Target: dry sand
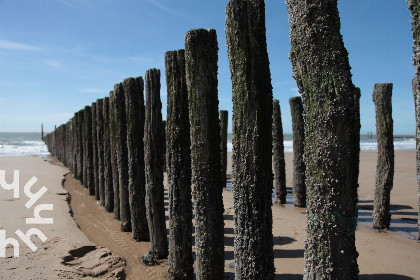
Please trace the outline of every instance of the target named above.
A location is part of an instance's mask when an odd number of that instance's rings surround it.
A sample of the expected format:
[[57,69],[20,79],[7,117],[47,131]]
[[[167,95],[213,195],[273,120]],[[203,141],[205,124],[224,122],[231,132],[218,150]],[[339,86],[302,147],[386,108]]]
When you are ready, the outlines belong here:
[[[35,156],[18,156],[14,157],[0,157],[0,170],[6,170],[6,179],[9,184],[13,181],[13,170],[19,170],[19,181],[20,189],[19,198],[14,198],[12,190],[5,190],[0,187],[0,230],[6,230],[6,238],[16,238],[20,244],[20,257],[13,257],[13,246],[6,246],[6,258],[0,257],[0,279],[16,279],[21,280],[36,279],[121,279],[118,275],[123,275],[125,262],[122,258],[113,254],[106,248],[98,247],[91,241],[86,236],[78,227],[69,212],[67,191],[62,188],[63,175],[69,171],[59,163],[51,161]],[[31,238],[32,242],[38,247],[34,253],[16,236],[15,232],[18,228],[25,234],[29,228],[37,228],[48,238],[43,243],[36,235]],[[33,225],[26,225],[26,218],[34,217],[34,209],[38,204],[53,204],[53,211],[41,211],[40,216],[44,218],[53,218],[53,224]],[[28,200],[23,190],[25,185],[34,176],[38,179],[31,189],[31,193],[36,193],[44,185],[48,190],[33,206],[28,209],[24,206]]]
[[[133,242],[130,233],[121,233],[119,221],[113,220],[113,214],[105,212],[80,184],[67,174],[64,191],[60,185],[62,176],[69,171],[61,166],[48,163],[37,157],[2,157],[0,161],[0,169],[21,169],[21,185],[31,176],[36,175],[50,191],[45,201],[54,201],[54,225],[38,226],[48,237],[48,241],[40,245],[39,251],[22,253],[20,258],[0,258],[0,279],[59,279],[57,271],[70,271],[72,280],[82,278],[78,271],[86,264],[103,262],[97,258],[89,261],[78,258],[78,266],[66,266],[60,263],[71,249],[94,245],[106,247],[113,253],[112,257],[118,260],[114,267],[121,269],[121,261],[118,256],[124,257],[126,264],[127,279],[167,279],[168,266],[166,260],[161,261],[158,266],[148,267],[141,262],[141,256],[148,252],[149,246],[148,242]],[[391,194],[393,220],[389,231],[378,232],[371,229],[372,222],[371,213],[375,178],[376,152],[361,152],[359,197],[360,199],[359,224],[356,234],[356,243],[359,256],[360,279],[394,279],[399,280],[420,279],[420,245],[417,241],[417,220],[418,203],[415,164],[415,152],[396,152],[394,187]],[[289,194],[287,206],[273,205],[273,222],[274,250],[276,273],[275,279],[302,279],[305,230],[305,209],[292,207],[292,199]],[[225,190],[223,194],[225,210],[225,279],[234,279],[234,269],[228,266],[233,260],[233,203],[232,192]],[[24,203],[13,205],[3,195],[2,190],[0,200],[0,227],[6,228],[9,237],[16,224],[25,214],[15,212],[16,207],[21,208]],[[292,187],[292,153],[286,153],[286,166],[287,186]],[[67,190],[70,194],[74,218],[83,233],[78,228],[68,213],[68,206],[63,195]],[[167,192],[165,192],[165,206],[167,211],[168,199]],[[6,214],[13,208],[13,217]],[[228,174],[232,171],[228,166]],[[104,248],[93,251],[107,250]],[[45,275],[55,275],[52,278]]]

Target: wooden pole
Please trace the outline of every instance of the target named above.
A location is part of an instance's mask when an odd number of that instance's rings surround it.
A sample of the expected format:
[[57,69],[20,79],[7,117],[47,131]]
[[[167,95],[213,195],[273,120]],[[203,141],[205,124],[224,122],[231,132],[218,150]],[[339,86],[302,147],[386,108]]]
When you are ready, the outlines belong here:
[[265,34],[265,8],[263,0],[229,0],[226,9],[226,20],[225,29],[232,81],[233,99],[233,183],[235,218],[235,279],[274,279],[274,265],[272,223],[272,189],[273,185],[272,164],[272,90]]
[[218,51],[216,30],[195,29],[187,32],[185,38],[185,54],[187,86],[188,90],[191,144],[192,178],[195,220],[196,272],[197,279],[224,279],[224,232],[222,190],[220,144],[220,127],[218,117],[217,62],[218,58],[217,51]]
[[166,144],[167,172],[169,196],[169,273],[171,279],[193,279],[192,235],[191,170],[190,128],[188,106],[188,92],[186,83],[185,64],[185,51],[183,50],[165,52],[165,56],[167,92],[167,111]]
[[150,253],[153,257],[158,259],[167,257],[168,253],[168,246],[166,234],[164,203],[163,176],[163,153],[162,120],[160,94],[160,70],[156,69],[151,69],[146,72],[145,79],[146,97],[144,141],[144,152],[146,187],[146,204],[147,218],[149,227],[150,245]]

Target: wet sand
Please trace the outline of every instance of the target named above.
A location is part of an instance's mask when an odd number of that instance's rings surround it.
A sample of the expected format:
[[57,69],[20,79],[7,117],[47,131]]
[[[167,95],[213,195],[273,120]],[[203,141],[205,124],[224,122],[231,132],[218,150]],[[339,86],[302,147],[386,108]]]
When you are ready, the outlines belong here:
[[[417,241],[417,220],[418,203],[414,151],[396,152],[394,187],[391,194],[393,220],[389,231],[378,232],[371,229],[372,221],[371,214],[372,210],[376,167],[376,152],[362,152],[360,163],[359,196],[360,202],[359,223],[356,235],[356,246],[360,255],[358,260],[361,279],[371,280],[376,279],[420,279],[420,245]],[[146,242],[134,242],[130,233],[120,232],[120,222],[113,219],[113,214],[104,212],[104,210],[71,175],[66,175],[65,190],[58,186],[55,193],[68,191],[71,196],[70,204],[74,214],[74,219],[80,227],[79,230],[68,213],[68,207],[63,195],[52,195],[50,199],[54,200],[54,214],[63,219],[63,224],[57,225],[52,232],[60,238],[55,242],[63,249],[53,256],[60,260],[68,253],[68,246],[79,247],[83,244],[107,247],[115,257],[120,256],[125,259],[127,279],[167,279],[167,260],[163,260],[157,266],[147,267],[141,262],[141,256],[148,252],[150,245]],[[289,193],[286,206],[273,205],[273,222],[274,250],[276,273],[275,279],[302,279],[305,232],[305,208],[293,208],[291,195]],[[45,177],[57,184],[68,170],[61,166],[48,163],[37,157],[20,157],[17,163],[12,164],[13,160],[0,158],[0,169],[10,170],[13,166],[30,171],[37,170],[44,173]],[[234,234],[233,229],[233,199],[231,191],[225,190],[223,194],[225,211],[225,279],[234,279],[234,269],[229,267],[234,258],[233,251]],[[42,258],[42,253],[49,252],[50,248],[27,254],[41,259],[37,268],[31,265],[31,259],[17,258],[0,259],[0,266],[7,265],[7,269],[0,272],[0,279],[11,279],[18,278],[14,272],[24,270],[29,275],[35,275],[40,266],[47,266],[43,271],[48,270],[47,260]],[[292,187],[292,153],[286,153],[286,166],[287,186]],[[5,208],[2,208],[4,198],[1,196],[0,215],[0,227],[11,222],[10,217],[4,215]],[[168,195],[165,191],[165,208],[168,209]],[[47,242],[55,238],[50,236]],[[231,172],[230,163],[227,171]],[[59,212],[62,207],[64,211]]]

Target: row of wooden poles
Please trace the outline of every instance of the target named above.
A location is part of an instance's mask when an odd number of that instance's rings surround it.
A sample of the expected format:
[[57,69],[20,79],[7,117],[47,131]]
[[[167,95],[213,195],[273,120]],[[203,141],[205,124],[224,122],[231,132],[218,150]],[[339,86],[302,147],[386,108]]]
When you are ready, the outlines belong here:
[[[218,107],[217,72],[218,48],[215,30],[195,29],[185,35],[185,50],[166,52],[165,59],[167,89],[166,156],[169,196],[169,247],[165,227],[163,179],[164,143],[160,96],[160,71],[154,68],[146,72],[144,86],[142,77],[127,79],[116,85],[110,95],[79,112],[66,124],[59,127],[45,138],[52,154],[58,157],[104,206],[107,211],[113,211],[116,218],[121,220],[121,229],[128,232],[131,228],[134,240],[150,240],[150,253],[156,258],[169,257],[169,272],[172,279],[193,279],[192,234],[192,199],[194,203],[196,262],[196,279],[224,279],[224,230],[222,193],[226,171],[222,166],[222,156],[227,148],[221,148],[221,133]],[[296,121],[292,114],[294,141],[302,141],[302,147],[294,146],[294,183],[306,184],[306,192],[294,195],[299,207],[307,204],[307,235],[305,245],[305,279],[358,279],[357,252],[355,246],[355,231],[357,223],[357,198],[360,131],[359,104],[360,92],[352,83],[347,54],[338,28],[339,20],[337,7],[328,1],[309,6],[300,0],[286,0],[289,12],[292,66],[303,100],[295,99],[290,104],[299,107],[297,116],[304,116],[304,121]],[[226,10],[226,38],[231,74],[233,97],[233,144],[232,167],[235,233],[235,279],[274,279],[274,261],[272,225],[273,157],[276,200],[283,204],[285,199],[284,153],[282,145],[281,121],[271,121],[280,118],[279,102],[273,100],[265,31],[265,9],[263,0],[229,0]],[[311,20],[333,27],[324,33],[306,23]],[[377,131],[388,131],[389,123],[383,123]],[[145,86],[146,104],[144,108],[143,91]],[[336,42],[325,46],[325,42]]]

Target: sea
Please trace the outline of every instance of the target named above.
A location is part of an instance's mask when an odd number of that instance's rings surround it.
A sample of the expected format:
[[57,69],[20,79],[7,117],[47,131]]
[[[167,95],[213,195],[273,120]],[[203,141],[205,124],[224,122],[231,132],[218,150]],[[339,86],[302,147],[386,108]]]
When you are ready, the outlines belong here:
[[[34,155],[44,156],[49,155],[49,153],[45,144],[41,139],[41,133],[12,133],[0,132],[0,156],[11,156]],[[416,149],[416,141],[414,136],[406,135],[394,136],[394,147],[395,151],[408,151]],[[360,147],[362,151],[377,151],[377,145],[375,135],[372,138],[367,135],[361,135]],[[293,152],[293,139],[292,134],[284,134],[284,148],[285,152]],[[232,151],[232,134],[228,134],[228,151]]]

